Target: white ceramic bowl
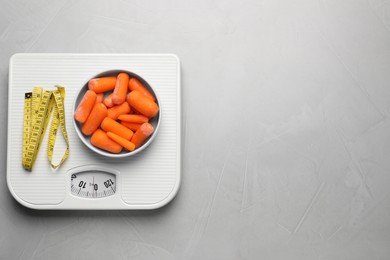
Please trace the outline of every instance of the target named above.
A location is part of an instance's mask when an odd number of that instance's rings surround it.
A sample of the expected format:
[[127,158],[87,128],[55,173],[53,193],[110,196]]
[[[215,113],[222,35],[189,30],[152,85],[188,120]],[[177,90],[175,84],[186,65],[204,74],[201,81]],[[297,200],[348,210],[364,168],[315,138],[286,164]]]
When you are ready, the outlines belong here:
[[[107,157],[114,158],[121,158],[131,156],[136,154],[143,150],[148,146],[149,146],[156,136],[158,132],[159,127],[161,120],[161,106],[158,97],[154,91],[148,83],[142,78],[136,74],[128,71],[122,70],[109,70],[111,71],[106,71],[95,76],[90,79],[96,78],[112,76],[116,76],[122,72],[129,74],[130,78],[135,78],[140,81],[147,90],[156,97],[156,102],[159,107],[159,111],[156,116],[149,120],[149,123],[153,125],[154,131],[152,135],[145,141],[143,145],[131,152],[128,152],[123,149],[121,153],[116,154],[108,152],[92,145],[90,141],[90,136],[85,136],[81,130],[82,124],[76,121],[73,116],[75,111],[82,99],[84,95],[88,89],[88,80],[81,89],[75,99],[73,107],[73,113],[72,117],[74,126],[80,140],[90,149],[96,153]],[[107,96],[110,92],[109,92],[104,94]]]

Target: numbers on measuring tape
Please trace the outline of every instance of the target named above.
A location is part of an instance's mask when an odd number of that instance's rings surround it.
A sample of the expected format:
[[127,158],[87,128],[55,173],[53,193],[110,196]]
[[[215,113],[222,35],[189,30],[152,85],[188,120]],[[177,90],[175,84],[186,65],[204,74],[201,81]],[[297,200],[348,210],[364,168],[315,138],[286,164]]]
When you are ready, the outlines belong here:
[[[54,115],[51,121],[48,140],[47,154],[51,167],[55,169],[59,167],[67,158],[69,153],[69,142],[65,124],[64,109],[65,88],[57,86],[57,90],[50,91],[44,90],[40,87],[34,87],[33,92],[25,93],[24,106],[23,140],[22,157],[22,166],[27,170],[31,171],[35,162],[49,122],[53,111],[54,111]],[[54,147],[56,140],[56,136],[60,126],[66,144],[66,148],[60,161],[58,164],[53,164],[52,160]]]

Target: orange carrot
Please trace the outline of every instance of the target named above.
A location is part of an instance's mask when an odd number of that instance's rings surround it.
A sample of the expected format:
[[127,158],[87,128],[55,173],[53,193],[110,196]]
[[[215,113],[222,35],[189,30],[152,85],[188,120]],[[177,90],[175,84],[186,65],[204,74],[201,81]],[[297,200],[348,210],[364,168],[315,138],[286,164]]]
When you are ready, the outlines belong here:
[[139,115],[143,115],[142,114],[133,108],[131,106],[132,111],[133,109],[133,114]]
[[122,121],[121,124],[133,131],[137,131],[140,128],[141,124],[133,123]]
[[101,93],[114,89],[116,82],[116,77],[102,77],[104,78],[99,78],[91,79],[88,83],[88,88],[96,93]]
[[156,100],[154,96],[143,86],[141,82],[140,82],[135,78],[131,78],[129,81],[129,89],[132,91],[136,90],[138,91],[147,97],[151,100],[155,102]]
[[131,96],[129,96],[131,92],[127,94],[126,98],[127,104],[128,102],[130,106],[130,101],[129,97]]
[[137,124],[147,123],[149,119],[147,117],[140,115],[127,114],[123,114],[118,117],[119,120],[128,122],[133,123],[139,123]]
[[117,77],[117,79],[113,93],[112,100],[114,105],[119,105],[123,103],[126,100],[127,88],[129,80],[129,75],[126,73],[120,73]]
[[118,105],[108,109],[108,117],[113,118],[111,119],[117,120],[118,117],[123,114],[127,114],[130,113],[131,110],[130,107],[127,102],[125,102],[120,105]]
[[131,92],[127,94],[126,99],[126,100],[130,107],[132,111],[132,114],[142,114],[137,111],[132,107],[131,107],[130,103],[130,99],[128,98],[130,98],[130,94]]
[[112,153],[117,153],[121,152],[122,148],[122,146],[110,139],[104,131],[100,129],[97,129],[93,134],[91,138],[91,144],[101,149],[108,151]]
[[82,127],[82,132],[86,135],[90,135],[98,128],[100,124],[107,115],[107,109],[103,103],[96,103],[93,108],[88,118]]
[[96,102],[94,103],[102,103],[104,98],[104,94],[102,93],[98,93],[100,94],[97,94]]
[[137,91],[132,91],[129,95],[129,104],[133,107],[139,112],[144,115],[150,118],[155,116],[158,113],[159,109],[158,105],[154,102],[144,96],[144,95]]
[[103,102],[106,106],[108,108],[110,108],[114,106],[113,101],[112,103],[112,98],[113,94],[112,93],[110,94],[105,98]]
[[135,147],[135,145],[131,142],[120,136],[112,132],[107,132],[107,136],[117,143],[122,146],[127,150],[130,151],[134,151]]
[[135,146],[137,148],[141,146],[148,137],[152,134],[154,130],[153,126],[149,123],[145,123],[141,125],[141,126],[135,133],[132,138],[131,141]]
[[122,125],[116,121],[108,117],[107,117],[102,121],[101,126],[101,127],[104,131],[108,132],[112,132],[126,139],[126,140],[130,140],[133,135],[133,132],[129,129],[123,125]]
[[97,96],[95,92],[91,90],[87,90],[85,94],[77,108],[74,114],[74,117],[78,122],[83,123],[86,121],[95,103],[96,99]]

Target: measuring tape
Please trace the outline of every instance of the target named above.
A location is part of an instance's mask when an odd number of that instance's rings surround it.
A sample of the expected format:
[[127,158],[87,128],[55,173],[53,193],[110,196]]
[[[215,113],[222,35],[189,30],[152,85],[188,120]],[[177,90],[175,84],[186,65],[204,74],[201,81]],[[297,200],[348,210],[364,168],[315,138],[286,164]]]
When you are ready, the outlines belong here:
[[[59,167],[65,161],[69,154],[69,142],[65,124],[64,107],[65,88],[56,85],[57,90],[49,91],[43,91],[42,87],[34,87],[33,92],[25,93],[24,106],[24,118],[23,141],[23,149],[22,164],[25,169],[31,171],[37,157],[37,155],[53,111],[54,109],[54,115],[51,121],[48,140],[47,153],[51,167],[55,169]],[[63,136],[67,146],[60,162],[56,165],[52,164],[52,159],[54,147],[59,126],[60,126]]]

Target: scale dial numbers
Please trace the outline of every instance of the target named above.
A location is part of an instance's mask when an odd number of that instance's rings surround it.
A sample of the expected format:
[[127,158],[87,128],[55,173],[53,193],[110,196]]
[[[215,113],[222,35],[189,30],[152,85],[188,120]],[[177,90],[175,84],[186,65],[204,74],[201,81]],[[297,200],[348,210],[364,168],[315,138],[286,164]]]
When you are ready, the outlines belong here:
[[76,196],[80,197],[89,198],[102,198],[110,196],[116,194],[116,176],[113,174],[105,172],[93,171],[83,172],[79,173],[71,174],[71,193]]

